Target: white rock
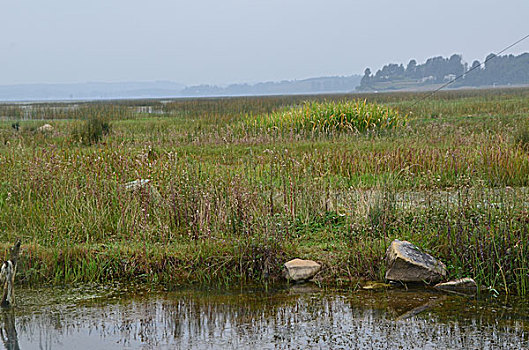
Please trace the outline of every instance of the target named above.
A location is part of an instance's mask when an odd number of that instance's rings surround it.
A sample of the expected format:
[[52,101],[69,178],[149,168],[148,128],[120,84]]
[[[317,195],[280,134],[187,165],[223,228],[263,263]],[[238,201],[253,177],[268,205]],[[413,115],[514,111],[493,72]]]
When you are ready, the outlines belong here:
[[148,179],[138,179],[124,184],[124,187],[128,190],[135,191],[140,189],[143,187],[147,186],[150,182],[150,180]]
[[160,194],[156,188],[152,185],[150,179],[139,179],[124,184],[123,187],[128,191],[134,193],[138,193],[141,191],[146,191],[151,197],[155,203],[162,203],[162,198]]
[[440,283],[434,286],[434,288],[442,290],[449,291],[468,293],[476,293],[478,288],[476,282],[471,278],[466,278],[458,279],[443,283]]
[[321,265],[311,260],[294,259],[284,264],[284,277],[288,280],[296,282],[305,281],[310,279],[316,275],[319,271],[321,269]]
[[37,130],[41,132],[49,132],[53,130],[55,128],[49,124],[45,124],[41,126],[37,129]]

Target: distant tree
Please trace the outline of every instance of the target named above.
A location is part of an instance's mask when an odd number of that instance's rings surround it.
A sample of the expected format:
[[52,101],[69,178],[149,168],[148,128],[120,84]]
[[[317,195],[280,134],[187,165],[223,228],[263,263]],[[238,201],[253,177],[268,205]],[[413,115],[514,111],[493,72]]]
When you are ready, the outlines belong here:
[[406,68],[406,77],[411,78],[417,78],[417,63],[415,59],[411,59],[413,60],[410,60]]
[[463,64],[462,63],[462,57],[461,55],[453,54],[449,59],[446,73],[449,74],[453,74],[457,76],[461,75],[465,72],[465,68]]
[[496,56],[496,55],[492,53],[488,55],[487,56],[485,60],[486,64],[485,62],[485,68],[487,68],[487,66],[493,65],[494,61],[494,59]]
[[395,64],[391,63],[393,64],[384,65],[382,69],[377,71],[375,75],[378,81],[390,81],[395,79],[396,78],[400,78],[404,77],[404,74],[405,70],[402,64]]
[[479,61],[478,60],[474,60],[471,66],[471,67],[465,75],[464,79],[459,81],[457,85],[462,86],[466,86],[464,85],[471,86],[476,86],[481,85],[481,65]]
[[428,59],[422,66],[422,77],[433,77],[434,81],[441,82],[444,76],[443,66],[445,59],[440,56],[434,57]]
[[502,70],[501,67],[503,62],[498,58],[492,53],[488,55],[485,60],[483,71],[481,72],[479,81],[480,85],[494,85],[500,83],[497,79],[498,76],[501,75],[500,71]]
[[370,84],[371,78],[371,71],[369,67],[367,68],[366,68],[364,72],[364,76],[362,78],[360,84],[361,87],[366,87]]
[[[419,64],[414,60],[410,60],[405,69],[402,64],[388,64],[384,66],[373,75],[370,69],[365,70],[361,83],[361,87],[376,87],[376,83],[383,82],[397,82],[409,79],[420,79],[424,84],[441,83],[450,80],[467,72],[463,77],[455,82],[454,86],[477,86],[519,84],[529,84],[529,53],[525,53],[518,56],[511,55],[497,56],[494,54],[489,54],[486,58],[484,65],[480,65],[480,62],[476,60],[472,63],[471,68],[472,72],[468,73],[468,65],[462,61],[462,55],[455,54],[447,58],[440,56],[434,57],[427,59],[425,63]],[[381,85],[391,88],[391,84],[385,84]]]

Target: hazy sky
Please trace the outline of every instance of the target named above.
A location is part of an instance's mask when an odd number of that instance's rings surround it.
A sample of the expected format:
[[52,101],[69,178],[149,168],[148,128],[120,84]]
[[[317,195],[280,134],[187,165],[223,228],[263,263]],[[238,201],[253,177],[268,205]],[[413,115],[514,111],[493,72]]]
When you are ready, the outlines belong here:
[[[483,60],[488,53],[496,52],[528,33],[529,0],[441,0],[376,0],[366,1],[344,0],[141,0],[11,0],[0,0],[0,84],[58,82],[171,80],[186,84],[246,82],[293,79],[329,75],[361,74],[368,65],[374,71],[389,62],[406,63],[413,57],[420,63],[430,56],[460,53],[469,64],[475,59]],[[509,51],[509,53],[529,52],[529,39]]]

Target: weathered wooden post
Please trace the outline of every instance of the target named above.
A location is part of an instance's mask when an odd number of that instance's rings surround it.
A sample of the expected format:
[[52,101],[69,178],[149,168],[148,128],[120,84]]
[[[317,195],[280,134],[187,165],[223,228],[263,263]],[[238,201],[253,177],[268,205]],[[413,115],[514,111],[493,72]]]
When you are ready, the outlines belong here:
[[0,306],[6,308],[15,305],[14,286],[14,278],[15,280],[17,262],[20,250],[21,241],[17,240],[15,244],[11,249],[10,259],[4,262],[0,270],[0,280],[3,285],[3,294]]

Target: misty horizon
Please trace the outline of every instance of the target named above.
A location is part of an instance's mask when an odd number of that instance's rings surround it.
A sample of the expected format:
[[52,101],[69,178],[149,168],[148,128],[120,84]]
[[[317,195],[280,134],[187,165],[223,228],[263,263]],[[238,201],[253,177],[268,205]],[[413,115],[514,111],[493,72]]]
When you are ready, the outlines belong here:
[[[185,84],[179,81],[165,79],[149,80],[121,80],[111,81],[105,80],[83,81],[70,81],[38,82],[20,83],[4,84],[0,83],[0,86],[20,86],[43,85],[75,85],[106,84],[110,85],[129,84],[144,84],[149,83],[158,84],[177,84],[183,87],[207,85],[222,87],[238,84],[246,84],[250,85],[264,83],[269,83],[293,81],[298,81],[322,78],[338,78],[354,76],[361,76],[365,73],[364,72],[353,72],[350,74],[321,76],[308,76],[299,78],[289,79],[287,78],[275,80],[270,79],[266,80],[252,81],[230,81],[220,84],[216,84],[209,82],[203,82],[196,84]],[[417,60],[413,57],[410,57],[407,61],[397,62],[389,61],[379,67],[365,66],[375,72],[384,66],[390,64],[404,65],[404,66],[412,60],[422,63],[426,62],[428,59],[436,57],[444,57],[442,56],[429,56],[423,61]],[[472,62],[476,60],[483,64],[486,58],[469,60],[462,55],[458,53],[454,53],[445,57],[447,58],[453,55],[461,55],[462,57],[462,62],[466,64],[470,67]],[[529,51],[525,52],[519,52],[519,54],[529,53]],[[488,54],[495,54],[493,51]],[[509,55],[507,53],[503,55]]]
[[[112,4],[98,0],[87,3],[74,3],[63,0],[54,0],[44,3],[11,2],[3,6],[4,19],[0,24],[0,30],[7,34],[0,38],[0,68],[0,85],[139,81],[143,82],[164,81],[178,82],[187,86],[205,84],[219,85],[305,79],[315,77],[361,75],[367,66],[374,70],[390,62],[406,63],[411,58],[421,62],[432,56],[448,56],[454,53],[463,55],[466,61],[483,60],[490,52],[496,52],[525,35],[525,14],[529,12],[529,3],[519,0],[499,5],[493,0],[460,2],[452,0],[427,3],[409,0],[394,2],[387,0],[365,3],[357,1],[335,0],[327,2],[294,0],[290,1],[228,0],[221,2],[202,0],[190,3],[178,3],[167,0],[159,0],[148,4],[138,1],[114,0]],[[524,42],[505,53],[514,54],[529,51],[529,43]]]

